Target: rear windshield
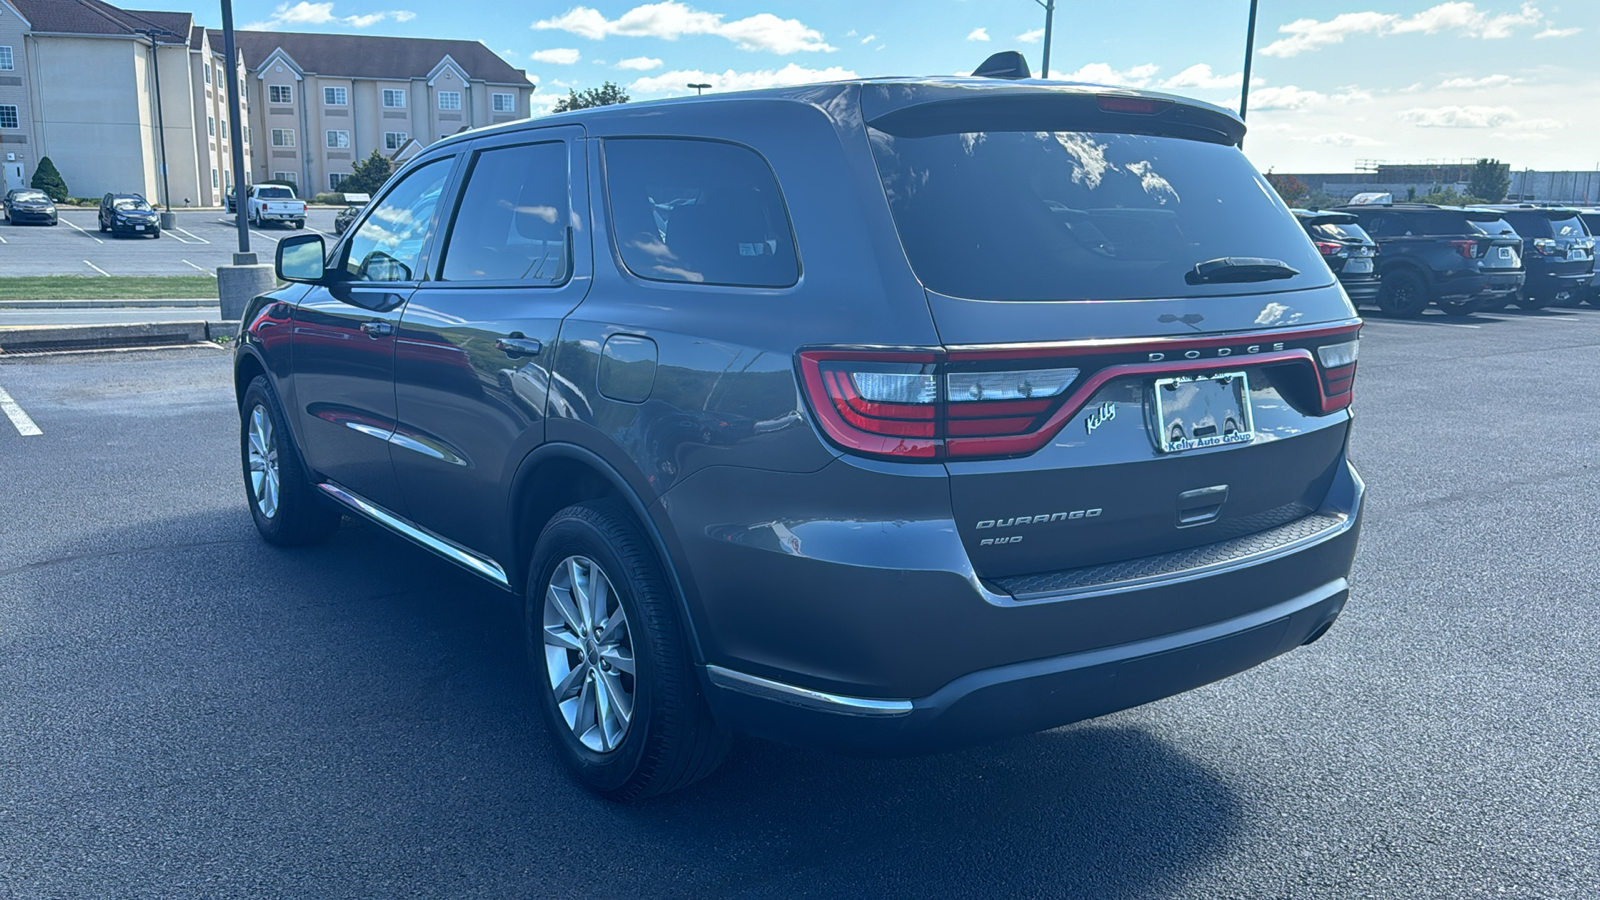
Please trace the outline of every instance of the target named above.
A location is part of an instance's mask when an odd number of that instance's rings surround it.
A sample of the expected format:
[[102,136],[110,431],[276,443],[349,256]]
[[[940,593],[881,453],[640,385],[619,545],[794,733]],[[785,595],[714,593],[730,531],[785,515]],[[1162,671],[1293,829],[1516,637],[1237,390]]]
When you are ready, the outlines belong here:
[[1480,234],[1495,237],[1515,236],[1519,234],[1518,229],[1504,219],[1484,220],[1471,219],[1467,223],[1467,227],[1472,230],[1468,233]]
[[1586,213],[1581,214],[1581,218],[1588,228],[1591,234],[1600,234],[1600,213]]
[[1588,236],[1583,224],[1577,215],[1555,218],[1546,213],[1534,212],[1508,212],[1506,217],[1521,236],[1529,238],[1580,238]]
[[1366,242],[1371,239],[1357,223],[1325,223],[1311,226],[1310,233],[1315,237],[1330,240],[1346,242]]
[[293,199],[293,193],[289,189],[281,187],[264,187],[257,190],[257,195],[258,199]]
[[[1300,225],[1237,148],[1175,138],[1096,132],[995,131],[939,134],[926,137],[895,136],[871,129],[873,151],[896,226],[913,270],[928,289],[948,295],[985,300],[1105,300],[1217,295],[1302,288],[1329,283],[1331,277]],[[1196,264],[1221,257],[1261,257],[1279,260],[1302,273],[1291,278],[1255,284],[1187,284],[1185,277]]]

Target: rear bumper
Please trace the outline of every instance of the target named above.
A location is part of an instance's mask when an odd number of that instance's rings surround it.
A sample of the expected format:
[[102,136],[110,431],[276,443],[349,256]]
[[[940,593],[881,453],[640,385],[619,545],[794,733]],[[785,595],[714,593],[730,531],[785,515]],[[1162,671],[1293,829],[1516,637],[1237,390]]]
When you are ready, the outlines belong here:
[[[746,583],[735,600],[702,578],[699,632],[706,658],[705,684],[714,715],[731,730],[791,743],[865,754],[905,755],[953,748],[1056,727],[1167,697],[1248,669],[1320,636],[1338,616],[1348,596],[1347,579],[1359,531],[1362,482],[1345,463],[1320,514],[1340,522],[1307,540],[1273,551],[1143,578],[1024,599],[1003,594],[969,572],[953,535],[938,568],[895,557],[895,537],[926,544],[941,530],[906,521],[891,529],[872,521],[840,535],[854,545],[829,547],[826,534],[785,533],[771,542],[793,542],[767,558],[767,576],[759,586]],[[691,544],[689,570],[705,573],[704,563],[719,559],[725,573],[740,540],[711,530],[721,549],[700,559]],[[835,549],[848,558],[830,562],[831,579],[819,574],[817,557]],[[813,558],[807,567],[783,564],[802,554]],[[870,567],[873,557],[902,569]],[[1085,636],[1131,635],[1127,640]]]
[[1536,270],[1529,272],[1524,287],[1525,293],[1532,297],[1553,299],[1557,294],[1566,293],[1576,296],[1582,296],[1595,277],[1592,268],[1591,270],[1568,273]]
[[1462,300],[1489,299],[1507,296],[1521,289],[1528,277],[1525,271],[1518,270],[1505,272],[1484,272],[1470,273],[1448,278],[1437,285],[1437,297],[1441,300]]

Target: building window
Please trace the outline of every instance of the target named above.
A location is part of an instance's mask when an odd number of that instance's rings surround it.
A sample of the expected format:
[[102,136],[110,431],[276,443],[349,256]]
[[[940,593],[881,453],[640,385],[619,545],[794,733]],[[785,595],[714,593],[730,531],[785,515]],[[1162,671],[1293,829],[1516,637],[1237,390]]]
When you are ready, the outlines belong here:
[[247,145],[250,144],[250,131],[248,125],[242,125],[242,137],[243,143]]
[[272,129],[272,146],[277,147],[295,147],[295,132],[291,129]]
[[277,171],[273,173],[273,181],[286,183],[298,188],[298,177],[296,173],[285,171]]
[[326,146],[330,149],[348,149],[350,146],[350,132],[346,130],[328,130],[326,133]]
[[13,50],[11,46],[0,45],[0,70],[14,70],[14,61]]
[[492,108],[495,113],[508,113],[515,112],[515,95],[508,93],[494,93],[492,96]]
[[292,103],[292,90],[291,86],[285,85],[269,85],[269,102],[276,104],[287,104]]
[[385,149],[391,151],[399,150],[406,143],[408,136],[406,132],[385,132]]
[[454,91],[442,91],[438,93],[438,106],[440,110],[461,110],[461,93]]
[[385,108],[398,109],[402,109],[406,108],[406,91],[399,89],[384,89],[382,93],[382,103]]
[[330,106],[344,106],[348,104],[347,89],[343,87],[324,87],[324,104]]
[[329,179],[329,189],[336,192],[340,187],[344,180],[350,177],[349,173],[330,173],[328,177]]
[[208,86],[212,84],[212,68],[209,62],[203,64],[204,72],[204,83]]
[[207,119],[208,129],[208,136],[215,138],[217,133],[216,125],[216,121],[214,117],[208,115]]
[[239,94],[241,105],[245,104],[246,92],[245,88],[246,86],[245,80],[241,77],[238,83]]
[[217,189],[219,186],[219,173],[217,168],[211,168],[211,178],[213,189]]
[[18,107],[14,105],[0,105],[0,128],[5,128],[14,129],[19,128],[19,124]]

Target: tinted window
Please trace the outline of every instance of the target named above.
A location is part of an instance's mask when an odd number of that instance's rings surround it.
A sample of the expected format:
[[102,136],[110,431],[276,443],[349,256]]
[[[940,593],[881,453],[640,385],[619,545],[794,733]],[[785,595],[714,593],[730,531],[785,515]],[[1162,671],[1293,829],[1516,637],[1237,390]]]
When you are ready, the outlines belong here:
[[1539,212],[1508,212],[1505,217],[1520,235],[1526,238],[1579,238],[1587,236],[1582,222],[1576,215],[1563,218],[1552,218],[1550,214]]
[[148,203],[142,199],[138,198],[120,198],[113,200],[112,205],[113,209],[120,210],[149,211],[152,209]]
[[1367,234],[1360,225],[1353,223],[1344,224],[1338,223],[1325,223],[1312,226],[1310,230],[1314,237],[1337,241],[1346,241],[1365,242],[1369,239]]
[[448,281],[529,281],[548,284],[562,284],[567,276],[567,240],[569,215],[567,146],[554,142],[490,150],[480,153],[475,160],[452,226],[444,259],[443,278]]
[[388,282],[416,280],[420,277],[417,268],[425,240],[434,222],[437,205],[453,160],[441,159],[426,164],[410,173],[375,206],[350,239],[345,269],[353,280]]
[[12,191],[12,199],[16,201],[47,201],[48,197],[43,192],[34,190],[28,190],[24,191]]
[[1450,232],[1457,233],[1479,234],[1493,237],[1514,236],[1519,232],[1503,218],[1485,219],[1471,219],[1466,222],[1467,232]]
[[262,187],[257,189],[256,196],[260,199],[293,199],[294,196],[292,191],[284,187]]
[[[937,292],[978,300],[1134,299],[1286,289],[1329,283],[1330,275],[1301,228],[1241,152],[1232,147],[1173,138],[1109,133],[1029,131],[980,131],[905,138],[871,130],[872,145],[894,220],[912,267],[926,286]],[[1266,285],[1187,285],[1185,277],[1199,262],[1232,256],[1276,258],[1303,274]]]
[[798,282],[799,265],[784,203],[776,180],[765,160],[748,148],[724,143],[696,140],[616,139],[605,141],[607,198],[617,246],[627,269],[639,277],[665,281],[761,287],[787,287]]

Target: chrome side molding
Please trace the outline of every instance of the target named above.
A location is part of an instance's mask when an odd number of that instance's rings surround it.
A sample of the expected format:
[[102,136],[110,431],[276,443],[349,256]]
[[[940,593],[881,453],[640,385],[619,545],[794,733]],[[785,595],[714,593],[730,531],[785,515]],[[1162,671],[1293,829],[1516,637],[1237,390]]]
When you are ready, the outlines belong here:
[[910,700],[880,700],[839,695],[803,688],[714,665],[707,665],[707,675],[714,685],[763,699],[812,710],[835,714],[870,717],[895,717],[909,715],[914,709]]
[[507,590],[511,590],[505,570],[495,561],[429,531],[334,483],[325,482],[318,485],[321,490],[350,510],[375,523],[411,541]]

